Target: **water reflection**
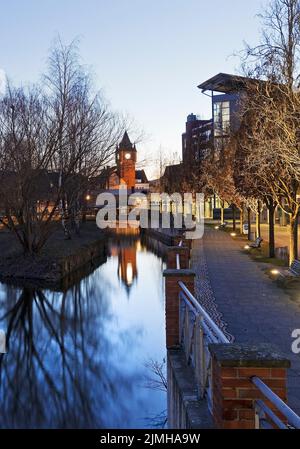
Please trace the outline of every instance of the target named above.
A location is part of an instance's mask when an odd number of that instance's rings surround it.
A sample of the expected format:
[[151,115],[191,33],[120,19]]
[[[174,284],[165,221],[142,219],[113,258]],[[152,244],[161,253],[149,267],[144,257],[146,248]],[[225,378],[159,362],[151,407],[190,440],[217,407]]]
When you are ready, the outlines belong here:
[[128,290],[129,290],[137,278],[137,242],[131,243],[127,241],[124,246],[118,248],[118,275]]
[[[148,374],[144,364],[148,359],[161,360],[164,356],[164,319],[162,281],[161,275],[162,259],[153,254],[138,238],[132,242],[122,239],[118,242],[110,242],[107,262],[64,293],[46,291],[2,285],[0,293],[0,327],[7,331],[7,353],[0,356],[0,427],[5,428],[25,427],[30,428],[50,427],[58,428],[144,427],[151,417],[159,414],[165,409],[166,393],[145,388],[145,378]],[[128,288],[130,288],[130,301],[128,301]]]

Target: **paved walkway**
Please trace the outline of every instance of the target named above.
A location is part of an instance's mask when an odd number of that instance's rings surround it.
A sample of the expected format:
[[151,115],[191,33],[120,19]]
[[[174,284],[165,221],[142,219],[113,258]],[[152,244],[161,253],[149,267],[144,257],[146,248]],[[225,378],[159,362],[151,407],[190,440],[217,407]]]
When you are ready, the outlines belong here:
[[[228,333],[233,335],[236,342],[245,343],[271,343],[278,346],[292,362],[292,366],[289,371],[288,384],[289,405],[300,415],[300,355],[295,355],[291,350],[292,339],[291,334],[294,329],[300,329],[300,289],[298,303],[294,301],[270,279],[264,273],[260,264],[253,261],[241,251],[242,243],[233,240],[228,233],[206,228],[203,241],[194,242],[194,246],[192,263],[194,268],[198,273],[198,293],[204,305],[210,295],[213,309],[209,312],[215,317],[217,312],[217,318],[223,321],[222,326]],[[204,270],[204,265],[210,282],[200,285]]]
[[[289,247],[289,226],[281,226],[275,223],[275,248],[282,247]],[[265,242],[268,242],[269,238],[269,225],[262,222],[261,227],[261,235]],[[298,243],[299,255],[300,253],[300,225],[298,228]],[[214,220],[206,220],[207,223],[214,224],[219,224],[219,221]],[[251,223],[251,228],[252,232],[255,232],[255,223]],[[228,221],[228,225],[231,229],[232,225],[232,221]],[[237,228],[239,231],[239,223],[237,220]]]

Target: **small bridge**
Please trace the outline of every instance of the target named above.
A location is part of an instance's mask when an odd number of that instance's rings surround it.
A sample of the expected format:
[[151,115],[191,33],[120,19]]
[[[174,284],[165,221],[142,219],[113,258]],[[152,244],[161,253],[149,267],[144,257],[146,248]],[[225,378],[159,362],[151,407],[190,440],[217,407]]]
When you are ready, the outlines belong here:
[[190,268],[191,242],[179,236],[174,246],[168,248],[167,268],[164,272],[166,301],[166,343],[168,355],[168,428],[194,428],[249,429],[300,429],[300,417],[286,404],[287,396],[286,379],[290,361],[274,347],[268,344],[255,345],[242,345],[231,343],[195,297],[195,274]]

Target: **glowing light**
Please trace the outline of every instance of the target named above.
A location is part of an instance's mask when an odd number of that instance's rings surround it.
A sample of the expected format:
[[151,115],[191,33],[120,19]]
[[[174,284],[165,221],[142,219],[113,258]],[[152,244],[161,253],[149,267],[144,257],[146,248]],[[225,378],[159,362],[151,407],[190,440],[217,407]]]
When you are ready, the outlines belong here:
[[215,226],[215,229],[218,230],[219,230],[219,226]]
[[232,233],[230,234],[232,237],[236,237],[236,233]]
[[131,263],[130,262],[127,264],[126,271],[126,276],[128,285],[131,285],[133,281],[133,268]]
[[275,269],[272,269],[271,272],[272,275],[278,275],[280,273],[279,270]]
[[91,196],[89,195],[88,196],[87,194],[86,199],[88,202],[91,198]]
[[248,246],[247,244],[244,248],[245,250],[249,250],[250,248],[249,244]]

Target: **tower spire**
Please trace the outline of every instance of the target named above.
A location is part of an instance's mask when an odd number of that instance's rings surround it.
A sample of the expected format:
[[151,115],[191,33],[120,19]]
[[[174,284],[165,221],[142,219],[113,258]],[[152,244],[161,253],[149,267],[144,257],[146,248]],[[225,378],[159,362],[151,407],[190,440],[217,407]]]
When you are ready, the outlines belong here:
[[134,146],[131,142],[128,135],[127,130],[126,132],[125,130],[124,135],[119,145],[119,148],[122,149],[134,150],[135,147]]
[[129,138],[127,131],[125,131],[123,138],[120,143],[119,146],[119,148],[124,148],[128,150],[132,150],[133,145],[132,144]]

